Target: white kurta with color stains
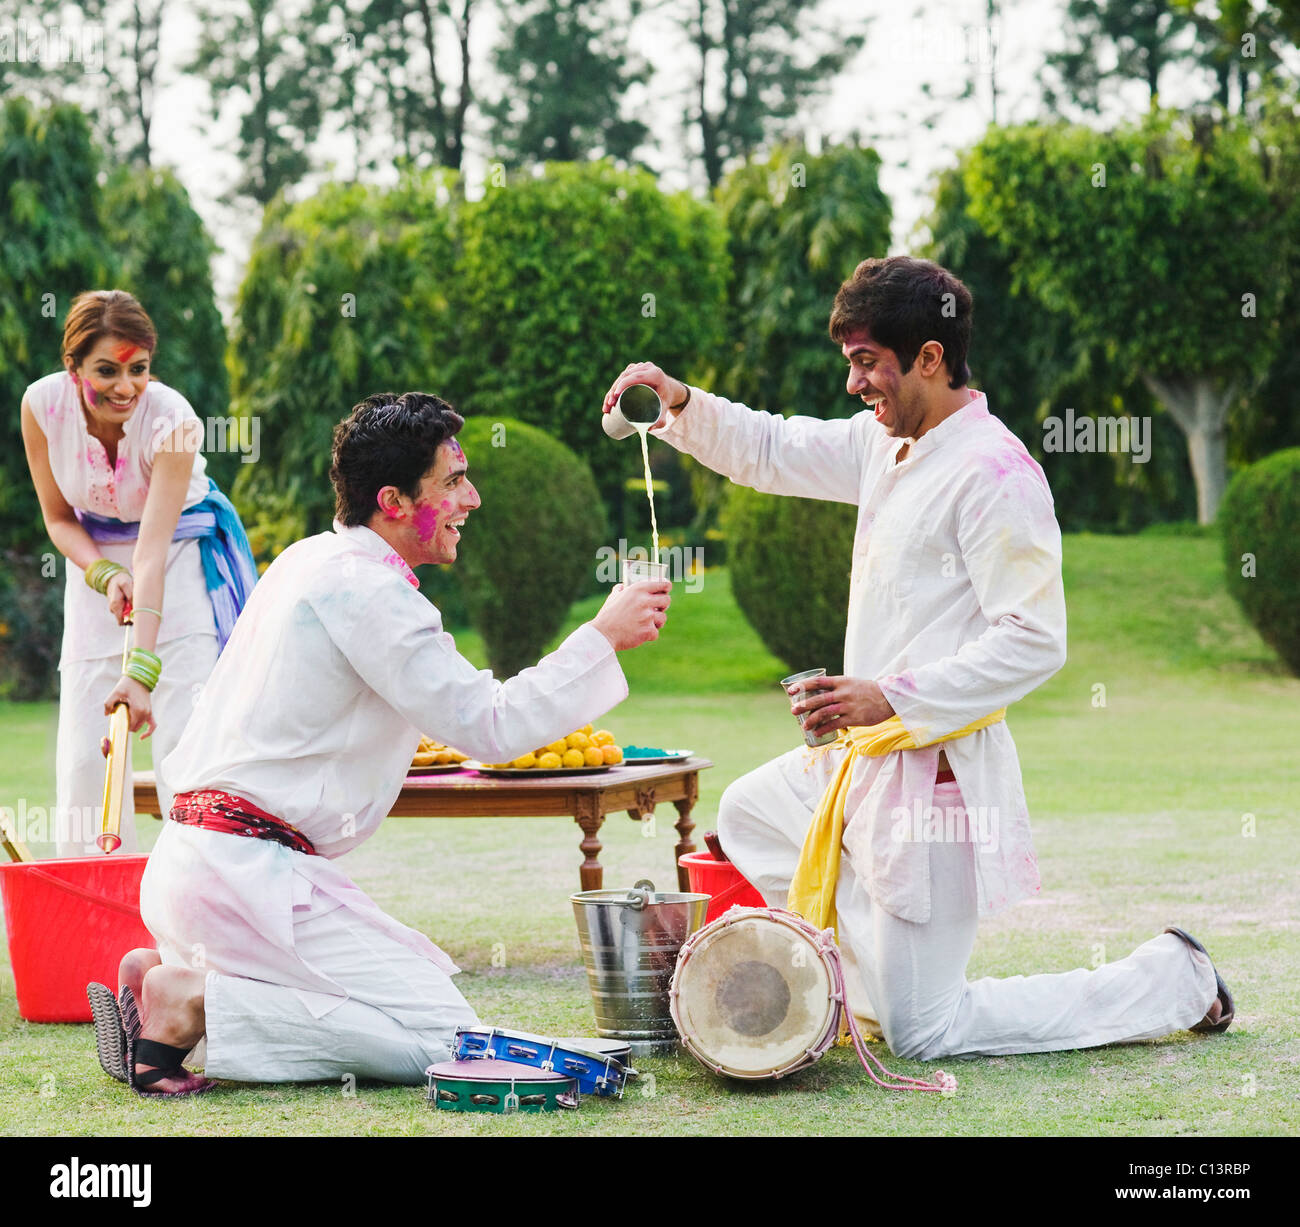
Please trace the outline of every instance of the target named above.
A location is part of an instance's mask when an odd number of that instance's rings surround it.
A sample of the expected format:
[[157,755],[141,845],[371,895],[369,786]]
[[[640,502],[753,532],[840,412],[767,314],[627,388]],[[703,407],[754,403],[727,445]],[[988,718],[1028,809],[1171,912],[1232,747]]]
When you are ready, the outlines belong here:
[[[869,410],[835,421],[761,413],[693,388],[688,406],[657,436],[736,482],[765,492],[843,502],[858,506],[845,649],[845,674],[875,680],[918,743],[941,736],[1018,700],[1052,676],[1065,661],[1066,619],[1061,570],[1061,539],[1046,478],[1020,441],[989,411],[984,395],[972,391],[970,403],[911,444],[905,460],[894,463],[904,440],[891,438]],[[925,923],[931,914],[929,842],[905,836],[926,828],[933,796],[939,747],[858,760],[846,808],[845,849],[872,899],[900,919]],[[976,878],[980,914],[995,912],[1039,890],[1039,879],[1015,744],[1005,721],[943,746],[976,833]],[[826,663],[810,659],[799,666],[813,669]],[[773,720],[783,718],[776,699]]]
[[[392,971],[409,954],[449,975],[458,969],[430,940],[387,915],[334,865],[334,860],[373,834],[396,799],[422,732],[487,762],[510,760],[598,718],[627,696],[626,683],[611,644],[587,623],[537,665],[502,683],[461,656],[406,565],[377,533],[335,525],[335,530],[294,544],[277,559],[258,583],[163,775],[174,793],[211,788],[243,797],[302,831],[320,855],[306,855],[271,842],[166,822],[142,883],[142,915],[167,960],[193,966],[197,949],[208,971],[208,1070],[216,1076],[270,1080],[332,1076],[335,1069],[373,1068],[357,1059],[381,1042],[399,1055],[373,1064],[374,1075],[409,1081],[450,1039],[452,1026],[474,1018],[446,982]],[[372,950],[370,978],[357,972],[357,943]],[[318,1022],[304,1029],[294,1021],[301,1006]],[[266,991],[281,985],[299,1004]],[[413,1049],[401,1038],[419,1034]]]

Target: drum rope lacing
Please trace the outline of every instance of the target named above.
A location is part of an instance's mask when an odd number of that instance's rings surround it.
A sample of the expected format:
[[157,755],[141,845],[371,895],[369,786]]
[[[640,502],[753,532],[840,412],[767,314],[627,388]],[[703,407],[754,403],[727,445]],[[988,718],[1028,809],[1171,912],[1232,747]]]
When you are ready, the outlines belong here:
[[[840,1016],[846,1026],[855,1052],[861,1065],[873,1082],[885,1089],[951,1093],[957,1089],[957,1077],[942,1070],[936,1071],[934,1082],[890,1072],[868,1048],[849,1005],[846,986],[843,991],[833,995],[841,1012]],[[842,958],[832,928],[820,930],[820,939],[834,967],[839,985],[844,985]],[[873,1064],[883,1077],[893,1081],[885,1081],[875,1073]]]

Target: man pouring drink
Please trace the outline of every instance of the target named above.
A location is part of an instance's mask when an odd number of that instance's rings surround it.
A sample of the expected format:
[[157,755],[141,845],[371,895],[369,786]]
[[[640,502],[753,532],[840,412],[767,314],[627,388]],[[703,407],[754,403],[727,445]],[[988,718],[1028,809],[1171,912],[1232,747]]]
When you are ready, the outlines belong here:
[[[899,1055],[927,1060],[950,1055],[1052,1051],[1160,1036],[1182,1029],[1223,1030],[1234,1014],[1232,999],[1201,944],[1180,929],[1168,929],[1119,961],[1090,970],[969,982],[965,975],[979,919],[1034,895],[1040,886],[1016,748],[1005,721],[1005,709],[1051,677],[1066,660],[1060,535],[1046,478],[1018,439],[991,413],[985,395],[968,387],[972,302],[964,284],[932,262],[896,257],[863,261],[835,297],[829,330],[849,368],[847,391],[867,406],[850,419],[827,420],[762,413],[682,383],[650,362],[633,363],[615,380],[603,402],[607,415],[632,383],[652,386],[665,408],[651,429],[655,436],[739,484],[773,494],[838,501],[858,506],[842,676],[810,678],[790,686],[791,706],[810,740],[839,733],[833,744],[795,749],[733,782],[720,801],[718,827],[724,851],[772,907],[789,907],[838,934],[854,1013]],[[986,824],[951,823],[947,839],[919,839],[895,814],[922,812],[995,815],[998,838],[975,841],[970,832]]]

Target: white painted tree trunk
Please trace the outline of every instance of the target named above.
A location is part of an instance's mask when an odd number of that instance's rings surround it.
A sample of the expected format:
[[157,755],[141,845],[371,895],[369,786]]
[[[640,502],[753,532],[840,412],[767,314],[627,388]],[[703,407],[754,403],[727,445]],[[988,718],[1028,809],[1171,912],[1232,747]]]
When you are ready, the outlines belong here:
[[1146,386],[1171,415],[1186,437],[1190,464],[1197,492],[1198,524],[1213,524],[1226,484],[1226,422],[1228,413],[1240,390],[1238,381],[1223,382],[1206,377],[1170,379],[1143,374]]

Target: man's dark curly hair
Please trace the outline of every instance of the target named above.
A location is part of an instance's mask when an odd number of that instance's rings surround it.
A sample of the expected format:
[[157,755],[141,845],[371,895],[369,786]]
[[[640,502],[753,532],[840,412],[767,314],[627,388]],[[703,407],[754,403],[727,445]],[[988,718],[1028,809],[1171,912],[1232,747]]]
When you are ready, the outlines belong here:
[[873,342],[896,353],[902,374],[909,372],[923,344],[934,339],[942,345],[951,389],[961,388],[971,379],[967,362],[972,330],[972,297],[966,286],[949,271],[930,261],[902,256],[862,261],[837,293],[829,323],[830,336],[842,345],[849,336],[866,329]]
[[385,486],[394,486],[412,500],[418,496],[421,480],[434,467],[438,447],[458,432],[465,420],[438,396],[420,392],[373,394],[355,406],[348,417],[334,428],[330,477],[336,493],[336,519],[345,526],[365,526],[378,508],[377,494]]

